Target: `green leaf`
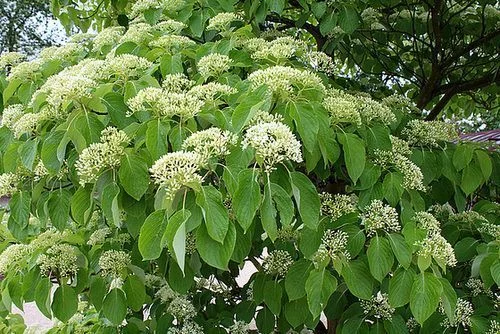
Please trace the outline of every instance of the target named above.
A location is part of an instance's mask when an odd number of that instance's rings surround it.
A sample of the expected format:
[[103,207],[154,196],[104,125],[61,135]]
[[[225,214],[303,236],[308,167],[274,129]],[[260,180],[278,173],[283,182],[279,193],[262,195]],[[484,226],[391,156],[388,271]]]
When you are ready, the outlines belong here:
[[48,208],[49,216],[53,224],[57,229],[62,230],[66,228],[69,221],[70,204],[71,200],[71,195],[68,190],[61,189],[51,193],[48,203]]
[[491,275],[498,287],[499,285],[500,287],[500,261],[496,261],[491,267],[490,269]]
[[102,307],[102,303],[105,295],[108,291],[107,284],[103,277],[102,277],[98,275],[91,277],[90,282],[89,299],[92,304],[96,309],[96,310],[100,311]]
[[92,196],[90,188],[80,187],[73,195],[71,199],[71,211],[72,217],[76,222],[82,226],[86,226],[85,225],[92,213],[92,201],[91,196]]
[[287,293],[288,297],[290,301],[296,300],[306,296],[305,284],[309,276],[310,271],[314,268],[313,263],[305,259],[301,259],[293,264],[288,271],[285,278],[285,289]]
[[102,307],[102,311],[105,317],[115,325],[120,325],[125,318],[127,311],[127,305],[126,298],[124,293],[121,289],[115,288],[108,293],[104,299]]
[[337,286],[337,281],[327,270],[323,269],[319,270],[315,269],[310,272],[310,273],[305,286],[307,298],[309,309],[314,318],[318,317],[326,306],[329,298],[335,290]]
[[370,270],[374,278],[381,282],[392,268],[394,261],[394,255],[391,248],[389,241],[383,237],[376,236],[370,240],[370,244],[367,250],[368,262]]
[[382,186],[384,196],[387,200],[391,206],[396,206],[399,202],[402,196],[404,189],[402,185],[403,183],[403,176],[399,173],[388,173],[385,177]]
[[133,275],[128,275],[123,286],[124,293],[125,291],[126,297],[127,305],[133,310],[137,312],[140,311],[146,299],[146,293],[144,284],[138,276]]
[[141,254],[144,260],[153,260],[158,258],[162,252],[163,246],[161,245],[162,235],[161,231],[165,231],[168,222],[168,218],[164,210],[159,210],[152,213],[147,217],[142,226],[140,231],[138,243],[138,247]]
[[182,60],[182,56],[179,52],[178,54],[172,55],[166,54],[161,58],[160,63],[160,70],[163,76],[170,74],[183,73],[184,69],[183,70]]
[[454,289],[448,280],[444,278],[438,278],[442,285],[443,291],[441,297],[441,301],[446,314],[450,320],[454,321],[455,314],[455,310],[457,302],[457,295]]
[[480,243],[480,241],[475,239],[471,237],[465,237],[455,244],[454,249],[457,260],[457,261],[462,262],[468,261],[472,259],[476,254],[476,249],[477,247]]
[[35,302],[40,312],[48,318],[51,318],[52,316],[50,308],[50,294],[52,285],[49,279],[43,276],[38,283],[35,288],[35,297],[34,295]]
[[229,220],[228,213],[222,202],[222,194],[214,187],[210,185],[208,186],[203,186],[196,196],[196,203],[202,210],[207,232],[212,239],[220,243],[223,243],[229,228]]
[[466,166],[463,170],[462,174],[462,178],[460,186],[464,192],[467,196],[473,193],[483,182],[483,178],[482,171],[480,167],[476,161],[473,162]]
[[270,280],[265,283],[264,290],[264,302],[274,314],[278,316],[280,314],[281,310],[282,288],[278,282],[274,280]]
[[364,261],[360,260],[355,260],[349,262],[343,269],[342,274],[349,290],[353,295],[361,299],[365,299],[367,300],[371,298],[374,286],[374,282],[369,270],[368,265]]
[[406,269],[410,267],[412,259],[412,254],[410,248],[402,235],[393,233],[394,234],[388,234],[387,237],[390,243],[392,249],[399,263]]
[[10,198],[9,203],[10,213],[9,220],[13,220],[16,224],[18,226],[22,229],[28,225],[30,213],[31,198],[30,193],[21,191],[12,195],[11,200]]
[[68,141],[65,137],[66,131],[56,131],[51,133],[43,142],[41,153],[41,158],[44,165],[49,171],[54,172],[59,171],[65,156],[65,151],[66,145]]
[[314,110],[313,105],[309,103],[300,103],[290,102],[287,106],[287,111],[294,120],[296,125],[297,130],[303,143],[306,150],[312,153],[317,144],[319,127],[319,123],[318,119],[321,115],[319,110]]
[[243,229],[245,233],[251,225],[255,215],[260,205],[262,197],[258,180],[259,174],[256,170],[251,169],[247,169],[240,172],[238,176],[238,187],[232,199],[232,204],[237,220]]
[[127,152],[122,158],[118,174],[121,184],[126,192],[136,200],[140,200],[147,190],[149,186],[149,178],[148,165],[140,155]]
[[439,280],[433,274],[425,272],[417,275],[413,283],[410,296],[410,308],[413,315],[419,324],[421,325],[434,313],[438,306],[443,289],[443,288]]
[[272,199],[272,195],[269,182],[264,188],[264,197],[260,209],[260,215],[262,226],[268,237],[274,242],[277,237],[277,226],[276,215],[277,213]]
[[121,226],[120,213],[120,209],[118,205],[118,198],[120,191],[120,187],[114,182],[109,184],[103,189],[101,201],[102,209],[104,215],[108,221],[116,226]]
[[269,99],[268,95],[267,88],[262,86],[257,89],[249,92],[245,95],[241,97],[241,101],[234,109],[231,120],[234,132],[240,132],[243,127],[249,122],[256,113],[256,112],[260,110],[264,104],[269,103],[268,99]]
[[259,331],[259,333],[264,334],[269,334],[273,332],[274,332],[275,326],[275,317],[273,313],[266,307],[263,307],[258,313],[256,317],[256,325]]
[[282,226],[289,226],[292,222],[294,215],[295,211],[294,206],[289,194],[285,191],[282,187],[275,183],[271,183],[271,189],[272,197],[275,203],[276,207],[279,213],[280,219]]
[[22,145],[19,148],[18,153],[19,151],[19,156],[23,165],[29,170],[33,170],[33,166],[35,159],[37,155],[37,150],[39,141],[37,137],[36,139],[31,139],[27,141]]
[[410,302],[410,296],[413,283],[415,279],[416,274],[412,268],[406,270],[400,267],[394,274],[394,275],[389,281],[389,302],[393,307],[397,308],[405,305]]
[[125,128],[134,122],[135,118],[134,116],[126,116],[128,108],[124,101],[123,95],[116,92],[110,92],[103,96],[101,101],[106,108],[113,124],[117,126],[120,130]]
[[154,119],[147,123],[146,138],[146,147],[150,153],[154,161],[158,159],[167,152],[168,148],[167,137],[169,128],[158,118]]
[[299,172],[290,172],[293,195],[300,215],[300,216],[305,225],[311,229],[316,230],[318,226],[321,203],[318,194],[314,185],[307,176]]
[[457,146],[455,151],[453,155],[453,161],[452,159],[453,164],[458,171],[459,171],[465,168],[472,160],[474,152],[474,148],[472,145],[468,144],[463,144]]
[[338,138],[343,147],[344,157],[348,173],[354,185],[363,172],[365,165],[366,160],[366,156],[364,142],[357,136],[353,134],[349,133],[345,133],[341,134],[338,134]]
[[233,252],[236,242],[236,230],[234,225],[230,222],[228,230],[222,244],[212,239],[208,233],[207,229],[204,224],[200,225],[197,230],[196,237],[196,243],[197,249],[202,259],[211,266],[223,270],[227,270],[229,261]]
[[187,209],[178,211],[170,217],[163,236],[167,240],[161,242],[161,244],[166,244],[171,254],[173,254],[176,261],[183,274],[184,274],[185,256],[186,228],[186,223],[189,218],[191,214]]
[[288,322],[295,328],[304,323],[308,317],[308,313],[303,311],[308,307],[306,298],[302,298],[300,299],[291,301],[285,305],[284,310],[285,317]]
[[493,168],[491,159],[489,155],[485,152],[481,150],[475,150],[476,157],[477,159],[476,160],[479,165],[483,175],[484,180],[488,180],[490,177],[492,173]]
[[355,31],[358,27],[360,22],[359,19],[358,15],[355,8],[351,5],[345,5],[340,12],[339,17],[339,25],[342,29],[342,30],[348,34],[350,34]]
[[61,321],[65,322],[71,318],[77,311],[78,305],[78,297],[73,288],[65,284],[58,286],[55,292],[53,297],[53,301],[51,307],[55,317]]

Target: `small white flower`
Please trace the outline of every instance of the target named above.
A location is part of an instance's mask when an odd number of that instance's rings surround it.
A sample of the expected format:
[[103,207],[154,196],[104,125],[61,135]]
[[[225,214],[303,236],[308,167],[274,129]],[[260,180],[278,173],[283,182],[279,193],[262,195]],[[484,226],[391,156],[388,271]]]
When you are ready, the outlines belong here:
[[200,74],[203,78],[213,77],[217,77],[229,70],[232,64],[232,60],[228,56],[217,53],[213,53],[203,57],[198,61],[197,66],[198,70]]

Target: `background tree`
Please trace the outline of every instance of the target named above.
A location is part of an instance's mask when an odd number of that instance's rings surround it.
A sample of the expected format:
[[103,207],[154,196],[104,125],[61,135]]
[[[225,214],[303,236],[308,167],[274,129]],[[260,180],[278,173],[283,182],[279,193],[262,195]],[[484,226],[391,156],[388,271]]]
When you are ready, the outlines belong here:
[[[192,6],[198,13],[193,16],[201,26],[205,25],[211,9],[219,4],[227,9],[235,5],[263,30],[270,29],[305,31],[315,39],[318,49],[324,51],[335,59],[337,64],[343,71],[338,74],[347,77],[346,87],[387,94],[395,91],[409,96],[421,110],[427,110],[426,119],[431,120],[436,118],[444,111],[448,117],[462,118],[485,113],[481,120],[487,122],[490,127],[498,126],[499,113],[498,92],[499,75],[500,15],[497,1],[492,0],[470,1],[420,1],[416,2],[402,1],[284,1],[267,0],[263,1],[192,1]],[[133,1],[104,1],[95,1],[93,6],[87,6],[85,11],[78,12],[70,5],[63,7],[65,13],[78,21],[82,16],[95,18],[98,25],[116,24],[118,16],[124,22],[124,15],[120,16]],[[107,6],[115,12],[114,20],[107,17],[103,21],[95,14]],[[87,26],[89,21],[80,21]]]
[[30,55],[34,54],[42,48],[49,46],[60,41],[62,35],[59,28],[59,23],[54,18],[50,10],[50,5],[49,1],[41,0],[0,0],[0,52],[7,52],[18,51]]

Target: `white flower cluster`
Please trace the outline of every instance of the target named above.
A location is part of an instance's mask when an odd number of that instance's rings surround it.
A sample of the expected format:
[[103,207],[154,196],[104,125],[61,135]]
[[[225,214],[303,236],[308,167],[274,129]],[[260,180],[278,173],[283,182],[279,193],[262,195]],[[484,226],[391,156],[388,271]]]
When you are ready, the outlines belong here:
[[288,37],[279,37],[268,42],[266,41],[260,45],[258,49],[251,55],[253,59],[267,59],[274,60],[289,59],[297,55],[303,54],[307,48],[306,44],[302,41],[286,36]]
[[448,203],[446,203],[442,205],[438,204],[435,204],[429,207],[428,211],[432,213],[439,221],[444,221],[448,220],[450,216],[454,215],[454,212],[455,214],[453,207]]
[[346,248],[348,241],[349,237],[347,233],[343,231],[335,231],[330,229],[325,231],[323,235],[321,240],[321,244],[315,256],[316,262],[322,262],[328,257],[332,259],[332,261],[343,260],[350,260],[350,255]]
[[122,54],[117,56],[109,56],[105,59],[106,63],[104,69],[104,77],[114,76],[117,78],[124,80],[131,78],[139,77],[143,75],[144,71],[152,67],[153,63],[145,58],[129,54]]
[[109,250],[102,253],[99,259],[99,266],[101,269],[101,274],[104,276],[114,278],[120,278],[127,268],[131,263],[131,258],[129,254],[123,251]]
[[241,16],[235,13],[229,12],[222,12],[209,19],[209,23],[206,28],[208,30],[215,30],[219,32],[226,32],[230,27],[231,23],[235,22],[236,21],[242,21],[242,20]]
[[229,327],[229,333],[234,334],[245,334],[249,333],[250,328],[249,324],[243,321],[236,321],[234,324]]
[[427,235],[427,237],[421,241],[415,244],[420,247],[417,253],[418,256],[429,258],[431,257],[435,259],[438,263],[452,267],[456,265],[457,263],[453,247],[451,245],[444,237],[437,233],[432,233]]
[[164,277],[159,276],[152,274],[145,274],[145,276],[144,283],[147,288],[151,288],[162,287],[166,285],[167,283]]
[[336,220],[342,216],[347,214],[352,213],[357,211],[357,199],[354,195],[336,194],[333,195],[329,193],[324,192],[320,194],[321,204],[321,211],[324,216],[331,216],[332,220]]
[[441,232],[440,222],[431,214],[427,212],[417,212],[413,218],[413,219],[416,223],[418,227],[424,230],[428,233],[430,234],[439,233]]
[[477,228],[480,233],[483,233],[488,234],[497,240],[500,240],[500,225],[496,225],[491,223],[488,223],[484,222]]
[[168,11],[176,11],[183,7],[185,3],[184,0],[137,0],[132,7],[130,15],[133,17],[143,13],[148,10],[155,10],[162,9]]
[[292,242],[298,240],[300,233],[299,231],[294,229],[292,225],[288,225],[281,228],[277,231],[277,239],[284,241]]
[[367,24],[367,25],[371,25],[374,23],[379,21],[379,18],[383,15],[380,13],[375,9],[371,7],[368,7],[362,11],[360,15],[363,22]]
[[381,230],[387,233],[394,232],[399,232],[401,228],[398,218],[397,211],[393,207],[386,205],[380,200],[373,200],[365,209],[365,211],[362,216],[362,223],[364,226],[368,236],[371,236],[377,233],[378,230]]
[[382,99],[382,103],[391,109],[397,109],[403,112],[407,113],[416,112],[420,112],[420,111],[411,100],[407,97],[403,95],[397,94],[393,94]]
[[4,126],[12,130],[14,129],[15,125],[15,124],[24,114],[24,106],[21,104],[14,104],[8,106],[4,108],[1,120],[0,121],[1,126]]
[[147,44],[154,39],[154,35],[152,33],[153,27],[146,23],[135,23],[131,24],[127,30],[120,39],[119,43],[132,42],[139,45],[142,44],[148,45]]
[[150,172],[155,183],[166,188],[169,197],[173,197],[182,187],[199,188],[202,182],[202,176],[198,174],[199,169],[203,162],[202,159],[198,153],[192,152],[179,151],[168,153],[156,161],[150,169]]
[[29,245],[23,244],[12,244],[5,248],[0,255],[0,274],[6,275],[10,272],[19,270],[20,269],[28,264],[28,256],[32,253],[32,249]]
[[228,155],[230,146],[235,145],[237,141],[237,136],[229,131],[224,131],[215,127],[204,130],[195,132],[185,139],[181,147],[185,150],[190,150],[198,154],[202,160],[204,164],[213,158],[220,158]]
[[38,257],[37,262],[40,268],[42,274],[45,274],[50,277],[52,273],[56,273],[62,277],[68,277],[75,276],[78,270],[77,263],[77,253],[75,247],[65,243],[60,244],[56,244],[52,246],[43,254]]
[[96,36],[96,34],[92,33],[77,33],[70,36],[70,41],[73,43],[84,43],[91,42]]
[[413,317],[411,317],[407,320],[406,325],[407,327],[409,332],[412,333],[417,329],[419,325],[415,318]]
[[185,36],[173,35],[165,35],[151,41],[149,44],[152,47],[160,48],[164,49],[168,53],[173,54],[177,52],[195,45],[197,43]]
[[72,234],[68,230],[63,231],[59,231],[54,228],[51,228],[38,235],[37,237],[30,242],[30,246],[35,250],[44,250],[54,245],[61,243],[61,242]]
[[390,304],[388,299],[388,295],[379,291],[378,293],[369,300],[361,300],[360,303],[363,309],[365,314],[373,316],[378,319],[391,320],[395,310]]
[[471,211],[465,211],[453,214],[449,216],[450,221],[457,223],[464,223],[472,226],[477,224],[478,223],[487,223],[488,221],[479,213],[475,211],[469,210]]
[[490,290],[486,288],[484,284],[481,279],[477,278],[469,278],[465,285],[467,288],[471,290],[471,293],[473,297],[475,297],[483,293],[489,296],[492,294]]
[[120,40],[126,28],[119,26],[121,27],[109,27],[102,30],[97,35],[93,40],[93,51],[100,51],[103,47],[116,45]]
[[453,248],[444,237],[440,235],[441,232],[440,223],[432,214],[424,212],[417,212],[413,220],[417,223],[417,227],[421,228],[427,231],[427,236],[423,240],[416,243],[416,246],[420,247],[417,253],[419,256],[433,258],[440,264],[447,265],[451,267],[456,265],[457,262],[455,256]]
[[447,318],[442,322],[442,326],[448,328],[454,328],[460,326],[467,329],[471,324],[471,316],[473,315],[474,311],[472,303],[462,298],[458,298],[453,318],[451,321]]
[[175,20],[169,19],[157,23],[154,27],[154,29],[162,33],[168,34],[172,34],[176,35],[181,33],[181,31],[187,27],[187,25],[181,22]]
[[4,71],[7,66],[15,66],[20,63],[26,59],[26,56],[21,53],[17,52],[5,52],[0,55],[0,71]]
[[136,96],[128,100],[127,103],[132,112],[132,114],[139,111],[143,111],[147,110],[153,112],[158,117],[170,117],[177,116],[184,120],[191,118],[200,112],[204,102],[196,97],[188,93],[167,93],[164,89],[152,87],[148,87],[139,91]]
[[40,59],[36,59],[31,61],[27,61],[19,63],[11,69],[9,74],[7,78],[10,81],[14,80],[18,80],[27,81],[35,78],[36,75],[38,75],[44,62]]
[[189,79],[185,74],[181,73],[175,74],[169,74],[165,76],[162,82],[162,86],[166,93],[184,93],[188,91],[195,83],[194,81]]
[[322,72],[328,75],[334,75],[335,65],[333,59],[325,53],[320,51],[311,51],[306,53],[303,57],[303,62],[309,66],[316,71]]
[[217,53],[212,53],[202,57],[197,63],[197,68],[200,74],[203,78],[216,77],[216,78],[225,72],[229,70],[233,63],[231,59],[226,55],[221,54]]
[[111,233],[111,229],[106,227],[107,228],[103,228],[95,230],[90,236],[87,242],[87,244],[92,246],[95,245],[99,245],[105,243],[107,238]]
[[403,176],[403,187],[407,189],[412,189],[422,191],[426,190],[423,180],[424,177],[420,168],[407,157],[411,152],[408,143],[401,139],[391,135],[392,150],[388,151],[377,149],[374,152],[375,158],[374,162],[384,168],[387,169],[394,166]]
[[40,123],[45,119],[46,115],[39,113],[26,113],[20,117],[13,125],[11,129],[13,133],[14,137],[18,138],[22,136],[22,135],[26,133],[31,134],[35,131]]
[[500,332],[500,322],[499,322],[495,320],[491,320],[489,326],[488,331],[484,334],[499,334]]
[[40,53],[40,58],[45,61],[51,61],[55,60],[63,62],[64,61],[68,61],[72,60],[72,58],[76,57],[84,51],[83,45],[78,43],[67,43],[62,46],[55,46],[44,48]]
[[102,171],[111,168],[117,168],[120,164],[121,158],[124,153],[124,146],[128,145],[129,139],[125,132],[112,127],[106,127],[101,133],[101,143],[93,143],[82,151],[75,165],[77,173],[80,178],[80,183],[82,186],[88,183],[92,183],[96,181]]
[[196,316],[197,312],[192,302],[188,300],[185,296],[176,296],[170,303],[166,311],[177,319],[177,320],[182,321],[188,320]]
[[236,89],[228,85],[215,82],[211,82],[201,85],[197,85],[193,87],[189,92],[189,94],[203,101],[215,101],[219,99],[224,96],[234,94],[238,91]]
[[266,256],[262,264],[262,267],[265,273],[271,275],[275,276],[284,277],[294,262],[291,256],[288,251],[284,250],[273,250]]
[[286,100],[292,99],[296,97],[304,90],[313,90],[317,91],[321,94],[325,92],[326,89],[320,77],[314,73],[306,70],[300,70],[295,68],[282,66],[275,66],[264,69],[255,71],[248,76],[248,79],[251,83],[254,89],[262,85],[266,85],[279,99]]
[[372,99],[371,97],[360,94],[356,96],[334,89],[330,89],[327,95],[323,101],[323,105],[330,115],[331,120],[333,124],[344,123],[352,123],[359,126],[363,123],[368,124],[375,122],[379,122],[388,125],[396,121],[396,118],[392,111],[385,105]]
[[196,323],[191,321],[186,321],[188,322],[183,323],[181,327],[171,327],[168,329],[167,334],[205,334],[204,330],[201,326]]
[[6,173],[0,174],[0,197],[6,196],[10,196],[18,191],[18,188],[20,180],[18,175],[14,173]]
[[410,121],[403,130],[402,133],[407,139],[410,145],[421,146],[438,147],[438,142],[447,142],[455,140],[458,138],[457,130],[453,124],[437,121],[430,121],[416,120],[416,119]]
[[249,147],[255,149],[256,161],[268,172],[272,171],[274,166],[286,160],[298,162],[302,162],[301,144],[297,139],[288,126],[280,122],[267,122],[265,123],[259,123],[252,126],[246,130],[242,143],[243,150]]

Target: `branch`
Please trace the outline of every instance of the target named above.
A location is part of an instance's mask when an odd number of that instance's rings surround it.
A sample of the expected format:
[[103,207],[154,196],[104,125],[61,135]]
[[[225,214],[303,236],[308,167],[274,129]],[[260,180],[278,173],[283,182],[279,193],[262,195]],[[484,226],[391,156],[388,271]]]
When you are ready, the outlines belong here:
[[453,86],[450,84],[442,86],[448,86],[448,89],[441,98],[436,104],[426,118],[426,120],[434,120],[446,106],[450,99],[457,94],[468,91],[475,90],[488,86],[494,83],[500,83],[500,76],[496,73],[493,73],[477,79],[467,81],[460,84],[454,84]]
[[444,62],[443,63],[443,67],[447,67],[449,66],[456,61],[462,56],[475,49],[485,43],[499,36],[500,36],[500,29],[498,29],[491,32],[472,42],[462,49],[453,54],[453,56],[449,58]]

